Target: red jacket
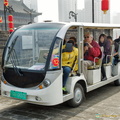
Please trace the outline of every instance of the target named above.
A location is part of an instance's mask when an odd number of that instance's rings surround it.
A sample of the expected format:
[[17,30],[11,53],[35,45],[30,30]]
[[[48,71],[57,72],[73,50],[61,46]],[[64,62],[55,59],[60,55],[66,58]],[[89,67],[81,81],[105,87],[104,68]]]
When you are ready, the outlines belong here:
[[[102,58],[101,57],[102,55],[100,47],[98,43],[93,40],[92,41],[90,44],[94,47],[88,49],[88,50],[87,54],[84,55],[84,59],[87,60],[94,61],[95,56],[96,57]],[[97,62],[97,58],[95,61],[96,62]]]

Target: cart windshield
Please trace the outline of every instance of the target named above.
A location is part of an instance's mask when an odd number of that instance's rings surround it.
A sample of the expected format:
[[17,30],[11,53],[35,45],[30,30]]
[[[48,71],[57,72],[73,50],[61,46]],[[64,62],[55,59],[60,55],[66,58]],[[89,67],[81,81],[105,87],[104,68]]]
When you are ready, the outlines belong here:
[[[64,24],[48,24],[42,23],[40,24],[33,24],[24,26],[15,31],[13,35],[11,36],[7,45],[6,51],[5,54],[4,63],[4,67],[8,67],[13,68],[17,71],[17,69],[37,70],[44,70],[45,68],[48,55],[51,48],[51,44],[53,43],[54,46],[55,42],[54,43],[52,42],[55,41],[57,32],[60,30],[63,25]],[[54,47],[53,48],[54,50]],[[50,55],[49,56],[50,58]]]

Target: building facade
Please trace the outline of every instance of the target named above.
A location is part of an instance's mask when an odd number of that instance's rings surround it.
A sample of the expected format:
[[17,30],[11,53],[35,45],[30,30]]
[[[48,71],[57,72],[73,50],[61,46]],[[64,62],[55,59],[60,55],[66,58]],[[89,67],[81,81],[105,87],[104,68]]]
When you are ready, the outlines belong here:
[[120,24],[120,16],[119,18],[120,14],[120,13],[114,13],[113,19],[114,18],[112,21],[113,23]]
[[[30,9],[34,11],[38,12],[38,3],[37,5],[38,1],[37,3],[38,0],[23,0],[23,3]],[[34,22],[38,22],[38,17],[35,17],[34,20]]]
[[[94,11],[92,11],[93,7],[92,9],[93,5],[92,7],[92,0],[84,0],[84,8],[82,9],[77,8],[77,5],[75,4],[79,3],[77,1],[79,0],[59,0],[59,21],[72,21],[73,23],[74,19],[75,18],[71,16],[71,19],[70,20],[69,13],[71,11],[72,11],[77,14],[77,22],[92,22],[94,21],[96,23],[110,23],[110,10],[107,11],[107,14],[103,14],[103,11],[101,11],[101,0],[94,0]],[[94,17],[93,19],[93,15],[94,13]]]
[[76,6],[75,8],[76,4],[76,0],[58,0],[58,2],[59,6],[58,4],[59,9],[58,7],[59,11],[59,21],[66,22],[70,21],[74,22],[75,21],[73,17],[70,18],[70,14],[69,16],[70,11],[74,11],[75,13],[76,9]]
[[[15,12],[9,13],[8,9],[6,12],[6,23],[7,23],[6,25],[8,26],[8,23],[7,16],[11,14],[13,15],[14,19],[14,27],[16,28],[22,25],[28,24],[30,22],[34,22],[34,18],[39,15],[41,15],[41,13],[37,13],[36,11],[30,11],[32,10],[28,8],[23,2],[23,0],[18,1],[20,0],[15,1],[17,0],[9,0],[9,6],[13,6],[12,7],[14,11]],[[0,23],[0,28],[1,30],[5,30],[5,20],[4,9],[3,0],[0,0],[0,17],[2,17],[3,21],[4,22]],[[7,30],[8,28],[7,26]]]
[[38,11],[37,0],[23,0],[23,3],[30,9],[34,9],[32,10]]

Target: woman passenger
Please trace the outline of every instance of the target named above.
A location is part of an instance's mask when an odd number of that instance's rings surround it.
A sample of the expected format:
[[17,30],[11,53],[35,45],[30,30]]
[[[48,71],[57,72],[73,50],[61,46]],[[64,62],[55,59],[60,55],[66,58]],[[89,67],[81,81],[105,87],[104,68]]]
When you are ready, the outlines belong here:
[[104,67],[104,65],[102,64],[108,63],[110,60],[110,58],[106,56],[111,54],[111,44],[109,40],[107,40],[107,38],[105,34],[101,34],[99,37],[99,43],[100,47],[103,47],[104,49],[103,53],[103,57],[101,69],[102,77],[102,81],[107,80],[106,73]]
[[74,47],[74,41],[73,40],[69,40],[64,46],[63,44],[62,55],[62,61],[63,75],[63,94],[66,94],[67,92],[65,86],[70,73],[72,70],[74,66],[77,61],[78,57],[78,49]]

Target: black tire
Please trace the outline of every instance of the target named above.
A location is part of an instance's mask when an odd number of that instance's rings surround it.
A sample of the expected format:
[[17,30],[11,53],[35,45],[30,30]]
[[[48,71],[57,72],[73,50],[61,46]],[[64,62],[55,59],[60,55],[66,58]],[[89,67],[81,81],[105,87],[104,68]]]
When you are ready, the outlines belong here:
[[85,97],[84,91],[82,86],[81,85],[77,83],[75,86],[74,91],[74,96],[71,100],[67,101],[67,104],[71,107],[77,107],[81,104]]
[[120,86],[120,79],[116,79],[118,80],[114,81],[114,85],[116,86]]

